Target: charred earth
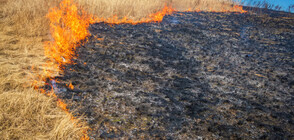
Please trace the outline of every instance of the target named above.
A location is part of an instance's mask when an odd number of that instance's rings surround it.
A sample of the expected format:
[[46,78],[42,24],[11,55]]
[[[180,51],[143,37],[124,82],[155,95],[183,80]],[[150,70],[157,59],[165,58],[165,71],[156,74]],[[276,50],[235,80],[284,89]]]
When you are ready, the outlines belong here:
[[[90,26],[91,35],[86,43],[76,50],[78,57],[72,61],[76,64],[65,66],[64,75],[55,78],[60,83],[48,82],[54,85],[54,90],[58,96],[66,101],[70,110],[75,111],[75,115],[84,115],[91,128],[89,135],[91,139],[110,138],[152,139],[156,138],[169,139],[287,139],[294,139],[294,16],[283,12],[265,11],[261,13],[242,14],[234,13],[215,13],[195,12],[175,13],[165,17],[161,23],[150,23],[135,25],[124,24],[116,25],[109,25],[105,23],[98,23]],[[67,83],[73,83],[74,89],[65,88]]]

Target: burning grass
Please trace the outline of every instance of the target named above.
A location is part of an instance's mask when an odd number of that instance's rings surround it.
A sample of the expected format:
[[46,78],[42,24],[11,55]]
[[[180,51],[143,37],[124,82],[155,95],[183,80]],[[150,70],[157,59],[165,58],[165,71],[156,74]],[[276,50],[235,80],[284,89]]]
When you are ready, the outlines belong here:
[[[42,43],[42,37],[27,37],[15,36],[8,33],[0,32],[1,39],[0,44],[0,99],[0,139],[64,139],[81,137],[82,134],[80,130],[84,127],[76,127],[74,122],[73,122],[70,114],[68,114],[59,108],[56,103],[56,99],[39,94],[38,91],[33,90],[27,85],[30,85],[34,77],[33,75],[41,75],[42,71],[41,70],[46,58],[44,57]],[[35,73],[31,73],[33,68]]]
[[46,9],[42,9],[37,6],[39,1],[1,1],[0,16],[0,37],[0,93],[0,139],[76,139],[80,138],[84,135],[81,130],[85,128],[84,125],[77,127],[77,118],[74,122],[72,119],[72,115],[65,112],[57,106],[56,99],[39,94],[39,92],[34,90],[30,86],[35,78],[35,75],[44,75],[43,71],[46,60],[44,54],[43,41],[48,39],[46,30],[48,29],[47,24],[42,25],[45,21],[38,23],[38,21],[44,20],[45,11],[49,9],[49,5]]
[[[56,66],[48,65],[48,60],[57,60],[57,67],[61,67],[63,60],[68,61],[73,56],[72,52],[67,52],[68,58],[62,55],[57,57],[50,57],[66,50],[59,50],[51,47],[59,45],[47,42],[47,58],[44,54],[43,42],[48,41],[56,41],[58,40],[53,33],[52,38],[49,34],[50,21],[46,17],[50,8],[58,6],[61,0],[46,1],[44,0],[0,0],[0,57],[0,117],[0,139],[26,139],[31,138],[50,139],[58,139],[79,138],[83,136],[81,129],[84,129],[83,125],[77,127],[72,119],[71,115],[57,107],[56,103],[56,99],[39,94],[31,88],[32,83],[39,77],[48,77],[48,70],[50,71],[49,76],[53,77],[58,74],[59,69],[56,69]],[[180,2],[173,0],[160,1],[156,0],[77,0],[76,1],[81,6],[76,8],[85,8],[87,12],[96,16],[96,21],[105,21],[117,24],[121,22],[135,23],[156,21],[157,15],[161,15],[160,19],[167,13],[171,13],[171,10],[163,10],[169,5],[180,10],[229,11],[224,9],[232,9],[233,7],[231,0],[184,0]],[[81,39],[85,38],[88,34],[86,30],[88,26],[83,26],[84,35],[78,38],[73,39],[71,35],[76,33],[61,29],[63,25],[55,28],[65,32],[64,36],[63,41],[69,43],[69,45],[75,44]],[[84,15],[79,9],[74,9],[77,15]],[[65,51],[72,50],[77,46],[71,46]],[[91,21],[87,19],[84,24],[88,25]],[[78,26],[76,31],[80,30],[82,26]],[[82,18],[78,18],[76,22],[80,22]],[[39,85],[42,85],[43,81],[38,81]],[[52,50],[58,51],[52,54]],[[163,11],[163,14],[157,11]],[[53,14],[52,16],[58,16]]]

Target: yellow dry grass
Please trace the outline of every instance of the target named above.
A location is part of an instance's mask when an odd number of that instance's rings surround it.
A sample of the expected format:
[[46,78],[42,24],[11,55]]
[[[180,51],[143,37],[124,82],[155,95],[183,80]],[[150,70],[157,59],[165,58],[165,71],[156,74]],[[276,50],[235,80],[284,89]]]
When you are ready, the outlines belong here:
[[218,11],[227,10],[231,9],[234,3],[233,0],[74,0],[78,2],[87,12],[97,16],[106,18],[111,17],[115,15],[121,17],[127,16],[131,19],[139,19],[147,16],[160,10],[166,5],[171,6],[177,10],[182,11],[191,10],[214,11]]
[[225,10],[229,10],[235,5],[233,4],[237,4],[237,2],[235,2],[232,0],[180,0],[182,1],[176,0],[172,0],[171,5],[177,9],[177,10],[184,11],[188,9],[192,10],[209,11],[214,11],[219,12]]
[[81,132],[81,127],[77,128],[75,123],[71,120],[71,116],[64,113],[60,108],[56,107],[56,104],[53,98],[49,98],[33,90],[25,90],[23,91],[10,91],[0,94],[0,139],[8,139],[6,140],[15,139],[76,139],[80,139],[83,135]]
[[[50,7],[57,6],[61,0],[0,0],[0,139],[79,139],[83,135],[81,130],[85,128],[85,125],[78,126],[71,120],[71,116],[56,106],[56,99],[41,94],[37,91],[32,89],[31,84],[37,75],[45,75],[42,72],[46,59],[44,55],[43,42],[50,39],[49,32],[49,20],[45,17]],[[157,11],[161,9],[165,4],[170,5],[179,10],[195,9],[199,9],[208,11],[212,9],[216,11],[229,8],[232,6],[231,0],[138,0],[75,0],[88,12],[97,16],[106,18],[115,15],[119,17],[127,16],[133,19],[139,19]]]

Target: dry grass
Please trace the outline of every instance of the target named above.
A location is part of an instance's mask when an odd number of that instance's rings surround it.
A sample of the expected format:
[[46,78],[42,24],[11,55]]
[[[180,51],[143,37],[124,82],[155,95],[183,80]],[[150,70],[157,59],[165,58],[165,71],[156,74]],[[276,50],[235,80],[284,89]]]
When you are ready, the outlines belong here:
[[172,4],[177,10],[184,11],[188,9],[194,10],[207,11],[213,11],[220,12],[218,11],[228,10],[232,8],[233,5],[234,7],[235,2],[232,1],[234,0],[180,0],[182,1],[176,0],[172,0]]
[[48,34],[48,28],[49,22],[45,17],[50,7],[56,6],[62,0],[54,0],[50,1],[42,0],[7,0],[5,1],[7,2],[2,2],[4,6],[1,6],[2,17],[3,21],[0,25],[0,26],[4,27],[4,30],[7,30],[7,28],[12,28],[13,32],[14,35],[29,36],[41,36],[47,34]]
[[126,16],[132,19],[139,19],[143,17],[147,17],[150,14],[160,10],[166,5],[170,5],[177,10],[184,11],[188,10],[188,9],[192,10],[213,11],[217,11],[228,10],[233,7],[234,2],[231,0],[76,0],[86,11],[99,17],[103,17],[107,18],[115,15],[119,17],[122,17]]
[[[82,135],[81,130],[85,126],[75,126],[74,121],[71,121],[71,116],[57,107],[56,102],[53,98],[45,96],[32,89],[31,84],[37,75],[43,75],[42,70],[46,60],[42,42],[50,39],[49,34],[49,20],[45,17],[50,7],[57,6],[61,0],[0,0],[0,91],[0,139],[79,139]],[[183,0],[179,1],[175,0],[88,0],[76,0],[81,6],[89,12],[99,17],[109,17],[116,15],[119,17],[127,16],[133,19],[139,19],[157,11],[162,8],[166,4],[171,5],[180,10],[186,10],[189,8],[196,9],[209,10],[213,8],[213,10],[221,9],[232,6],[229,0]]]
[[10,91],[0,94],[0,139],[79,139],[84,135],[80,132],[82,127],[77,128],[71,119],[71,116],[66,114],[62,110],[57,107],[55,102],[53,98],[49,98],[33,90],[26,90],[21,92],[15,91]]
[[147,16],[152,13],[154,13],[159,10],[163,8],[165,4],[164,0],[76,0],[86,11],[99,17],[104,17],[106,18],[111,17],[115,15],[119,17],[123,17],[126,16],[132,19],[139,19]]

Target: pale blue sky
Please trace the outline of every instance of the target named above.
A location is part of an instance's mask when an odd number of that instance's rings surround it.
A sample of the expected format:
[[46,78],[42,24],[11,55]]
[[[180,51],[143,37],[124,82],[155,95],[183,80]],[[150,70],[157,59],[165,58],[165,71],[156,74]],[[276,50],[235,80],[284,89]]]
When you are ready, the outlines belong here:
[[[294,0],[267,0],[265,1],[271,4],[278,5],[282,7],[282,10],[288,10],[288,8],[290,5],[294,5]],[[262,2],[265,0],[242,0],[242,2],[245,2],[245,5],[250,1]],[[239,0],[235,0],[237,1]],[[293,8],[292,10],[294,10]]]

